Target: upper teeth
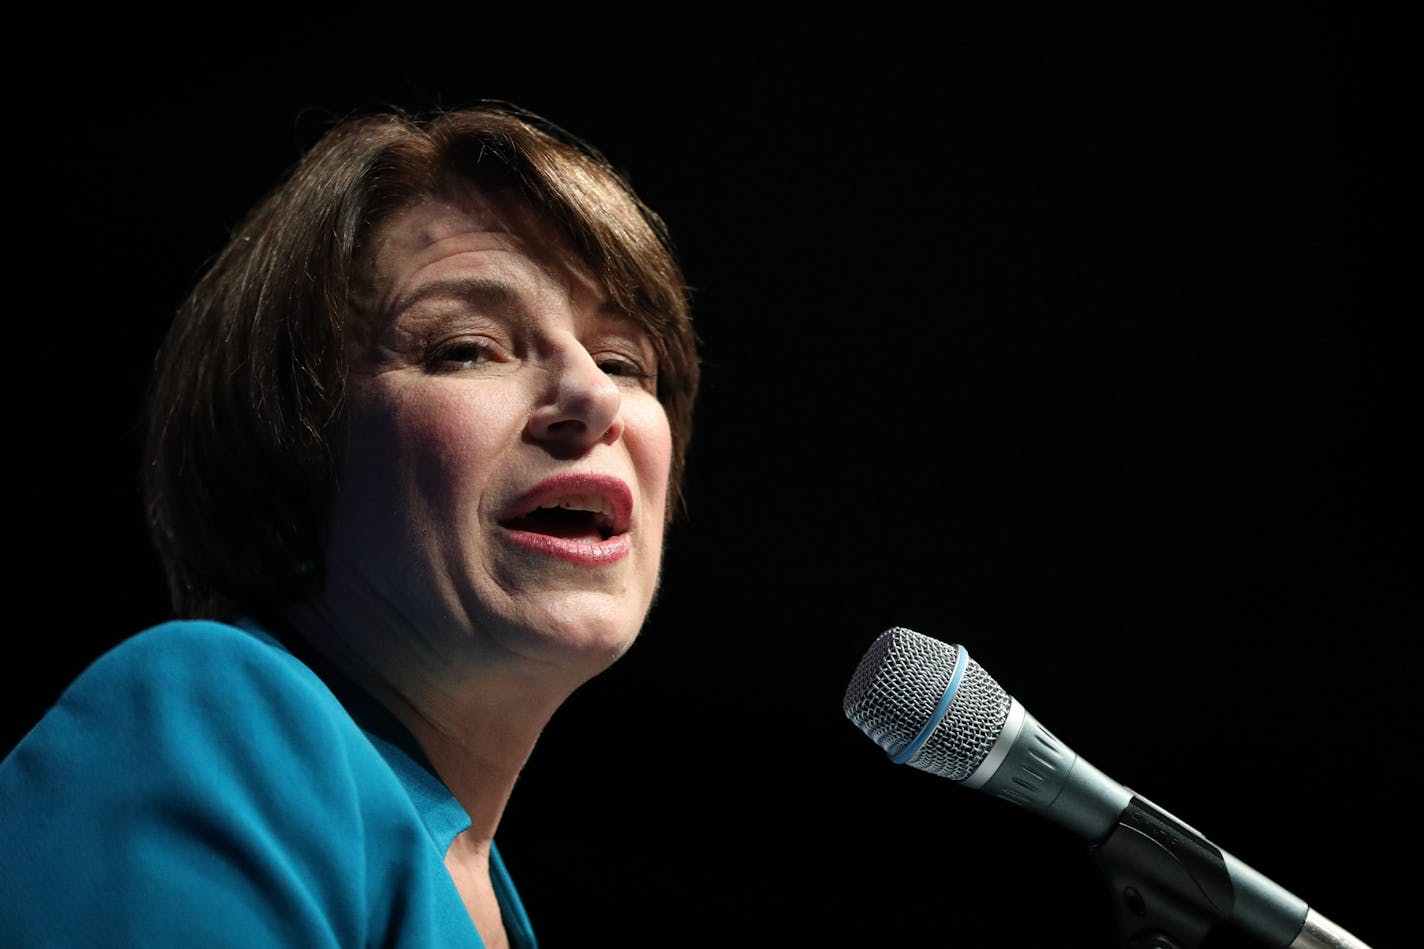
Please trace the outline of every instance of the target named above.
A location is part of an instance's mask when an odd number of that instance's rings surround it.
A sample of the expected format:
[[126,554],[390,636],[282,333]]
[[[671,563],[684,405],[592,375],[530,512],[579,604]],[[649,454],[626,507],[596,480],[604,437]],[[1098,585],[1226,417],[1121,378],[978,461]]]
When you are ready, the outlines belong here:
[[563,496],[540,503],[539,508],[543,509],[560,508],[572,510],[581,510],[609,516],[613,514],[613,507],[610,500],[597,494]]

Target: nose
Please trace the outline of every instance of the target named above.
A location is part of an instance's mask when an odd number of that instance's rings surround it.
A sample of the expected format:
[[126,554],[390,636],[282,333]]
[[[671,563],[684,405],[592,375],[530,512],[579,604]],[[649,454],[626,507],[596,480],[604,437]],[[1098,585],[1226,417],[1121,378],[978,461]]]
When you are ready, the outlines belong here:
[[622,393],[613,379],[601,369],[590,354],[579,345],[550,361],[548,385],[529,419],[527,431],[534,440],[560,446],[563,450],[582,451],[602,442],[613,443],[622,435],[624,424],[621,413]]

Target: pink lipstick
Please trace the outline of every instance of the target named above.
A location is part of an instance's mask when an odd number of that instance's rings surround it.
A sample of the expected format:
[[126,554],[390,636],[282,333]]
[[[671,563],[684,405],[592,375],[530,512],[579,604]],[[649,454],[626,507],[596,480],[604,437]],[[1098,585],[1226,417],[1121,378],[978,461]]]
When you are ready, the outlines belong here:
[[610,476],[569,474],[546,479],[520,497],[498,520],[510,541],[519,547],[581,566],[600,566],[615,562],[627,556],[631,549],[629,531],[633,502],[631,490],[623,480]]

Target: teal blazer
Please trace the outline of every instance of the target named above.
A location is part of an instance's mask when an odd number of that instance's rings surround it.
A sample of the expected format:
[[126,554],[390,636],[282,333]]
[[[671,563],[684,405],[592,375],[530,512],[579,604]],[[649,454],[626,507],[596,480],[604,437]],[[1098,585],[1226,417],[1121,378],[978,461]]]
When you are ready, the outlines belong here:
[[[409,733],[378,705],[310,657],[302,658],[257,625],[184,620],[158,624],[120,643],[87,667],[0,764],[0,944],[30,947],[418,947],[483,947],[442,859],[453,838],[470,825],[469,817],[434,772]],[[491,852],[491,873],[509,937],[518,949],[536,949],[536,938],[497,847]]]

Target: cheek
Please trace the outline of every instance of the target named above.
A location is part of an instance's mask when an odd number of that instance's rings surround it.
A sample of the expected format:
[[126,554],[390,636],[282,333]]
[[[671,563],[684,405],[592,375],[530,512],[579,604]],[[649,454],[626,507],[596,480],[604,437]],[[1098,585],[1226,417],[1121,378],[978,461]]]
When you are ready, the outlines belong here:
[[401,436],[397,449],[405,455],[411,468],[413,491],[430,506],[447,515],[476,513],[479,500],[490,478],[492,467],[509,439],[508,426],[502,423],[505,413],[493,412],[488,399],[475,411],[469,398],[459,398],[454,393],[435,394],[403,403],[398,423]]
[[665,519],[672,454],[672,439],[666,415],[660,404],[650,400],[650,404],[640,404],[635,410],[624,413],[628,426],[627,437],[641,492],[649,515],[654,515],[660,523]]
[[353,419],[350,440],[350,457],[361,461],[348,467],[348,477],[375,509],[388,511],[412,526],[422,527],[429,518],[447,518],[460,512],[473,514],[498,447],[507,438],[500,413],[490,411],[492,398],[482,398],[478,413],[472,408],[477,401],[457,386],[417,386],[377,388],[367,393]]

